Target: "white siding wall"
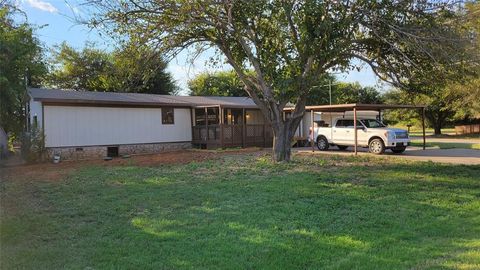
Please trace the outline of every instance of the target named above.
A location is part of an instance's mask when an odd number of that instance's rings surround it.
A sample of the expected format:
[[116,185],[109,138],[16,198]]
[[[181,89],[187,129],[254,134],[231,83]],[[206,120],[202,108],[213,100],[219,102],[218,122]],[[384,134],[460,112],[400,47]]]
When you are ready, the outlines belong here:
[[34,116],[37,116],[37,119],[39,127],[41,127],[42,123],[43,114],[42,113],[42,103],[40,102],[31,100],[30,103],[30,123],[34,124],[33,123]]
[[44,111],[46,143],[46,147],[84,146],[95,145],[133,144],[150,143],[191,141],[191,121],[190,110],[185,108],[174,108],[174,125],[162,125],[161,108],[131,108],[97,107],[57,106],[45,106]]

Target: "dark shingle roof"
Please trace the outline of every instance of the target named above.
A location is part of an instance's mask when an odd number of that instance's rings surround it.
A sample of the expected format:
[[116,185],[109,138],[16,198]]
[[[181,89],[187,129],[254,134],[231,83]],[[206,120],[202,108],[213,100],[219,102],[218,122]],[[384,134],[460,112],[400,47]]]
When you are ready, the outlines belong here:
[[130,93],[108,92],[101,92],[79,91],[54,89],[36,88],[29,88],[28,91],[33,100],[54,103],[102,104],[139,105],[159,105],[182,106],[188,107],[207,106],[218,106],[248,108],[257,108],[253,100],[247,97],[232,97],[210,96],[178,96],[164,95],[146,94]]

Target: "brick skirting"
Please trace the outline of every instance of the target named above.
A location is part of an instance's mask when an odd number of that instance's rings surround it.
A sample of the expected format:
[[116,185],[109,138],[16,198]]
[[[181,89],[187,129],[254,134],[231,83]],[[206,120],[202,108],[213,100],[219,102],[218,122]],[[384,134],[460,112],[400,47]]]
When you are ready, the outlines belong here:
[[102,158],[107,156],[107,147],[118,147],[119,156],[126,155],[156,153],[175,150],[188,149],[192,147],[191,142],[170,142],[168,143],[137,144],[119,145],[97,146],[60,147],[47,148],[46,154],[48,159],[52,160],[54,155],[60,155],[61,160],[76,160],[89,159]]

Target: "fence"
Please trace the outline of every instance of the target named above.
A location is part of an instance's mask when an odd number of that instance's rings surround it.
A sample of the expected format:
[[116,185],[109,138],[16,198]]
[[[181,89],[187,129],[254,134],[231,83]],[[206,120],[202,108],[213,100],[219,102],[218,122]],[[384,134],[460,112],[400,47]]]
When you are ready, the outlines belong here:
[[472,124],[468,125],[463,125],[455,126],[455,132],[457,135],[466,134],[472,134],[479,133],[480,135],[480,124]]

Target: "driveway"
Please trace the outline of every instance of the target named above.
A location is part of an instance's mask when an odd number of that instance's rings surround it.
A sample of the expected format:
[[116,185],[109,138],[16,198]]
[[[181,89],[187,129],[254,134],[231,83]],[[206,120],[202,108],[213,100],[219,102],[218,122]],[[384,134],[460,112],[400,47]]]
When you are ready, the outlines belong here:
[[[430,161],[435,162],[457,164],[480,165],[480,150],[470,149],[448,149],[428,148],[424,150],[420,147],[412,147],[407,148],[405,152],[401,154],[393,154],[391,151],[387,150],[383,156],[397,158],[402,158],[410,160]],[[353,155],[353,149],[351,146],[346,150],[339,150],[335,147],[331,147],[328,151],[320,151],[315,147],[315,154],[326,154],[349,155]],[[359,152],[358,155],[374,155],[369,153],[366,148],[358,148]],[[312,152],[311,147],[304,147],[302,148],[293,148],[299,152]]]

